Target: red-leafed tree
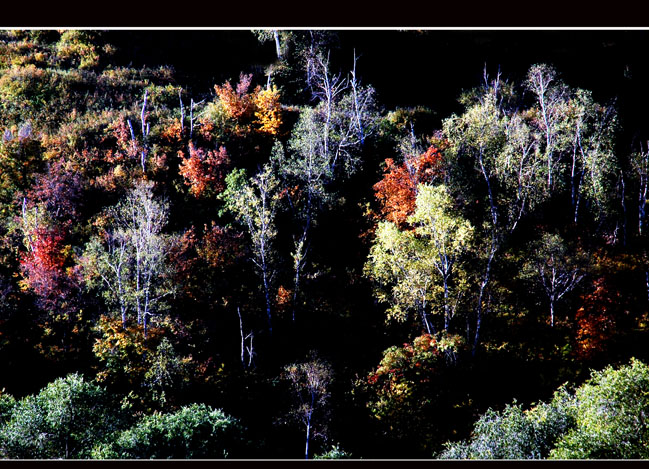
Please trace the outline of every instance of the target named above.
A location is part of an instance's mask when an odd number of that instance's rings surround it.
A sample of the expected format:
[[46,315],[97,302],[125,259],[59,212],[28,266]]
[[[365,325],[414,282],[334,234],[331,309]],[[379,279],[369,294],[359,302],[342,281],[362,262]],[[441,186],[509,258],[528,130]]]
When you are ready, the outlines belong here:
[[414,211],[416,206],[417,186],[422,183],[430,183],[440,176],[442,171],[441,165],[442,159],[441,154],[436,147],[430,146],[422,155],[407,155],[401,164],[395,163],[393,159],[386,159],[386,166],[383,179],[374,185],[376,196],[381,206],[380,210],[385,219],[401,225],[405,224],[407,219]]
[[451,432],[452,422],[463,412],[462,397],[454,387],[453,371],[456,367],[460,357],[466,349],[465,341],[460,336],[443,334],[424,334],[401,346],[392,346],[383,352],[383,357],[378,367],[357,383],[357,388],[367,393],[367,407],[383,431],[392,435],[418,450],[426,449],[434,438]]
[[583,306],[577,311],[576,316],[577,329],[575,338],[577,355],[583,359],[589,359],[600,353],[604,352],[607,343],[614,335],[616,331],[616,319],[614,313],[619,300],[619,294],[611,289],[605,278],[598,278],[594,283],[595,290],[583,296]]
[[250,74],[247,75],[242,73],[238,84],[234,90],[230,82],[227,82],[221,86],[216,85],[214,89],[226,112],[231,117],[238,120],[244,118],[251,117],[253,112],[253,105],[250,94],[248,92],[251,83],[252,75]]
[[61,352],[67,353],[81,346],[79,340],[83,341],[86,332],[79,300],[79,285],[76,272],[71,261],[72,249],[66,242],[65,228],[57,226],[52,227],[39,225],[25,232],[27,250],[20,257],[20,266],[22,275],[21,288],[34,292],[36,305],[42,312],[38,324],[44,333],[43,340],[39,347],[46,356],[54,356]]
[[63,158],[58,158],[51,162],[46,173],[37,175],[35,183],[27,193],[27,201],[30,206],[37,204],[41,205],[51,218],[59,222],[68,223],[76,219],[78,215],[78,208],[81,198],[82,180],[78,173],[69,168],[70,164]]
[[39,226],[27,234],[28,242],[28,249],[21,258],[21,265],[25,278],[24,285],[30,288],[41,298],[48,303],[52,301],[56,302],[60,292],[58,286],[65,275],[64,266],[65,262],[64,247],[64,236],[60,230]]
[[186,158],[183,152],[179,152],[179,156],[182,160],[179,166],[179,173],[183,176],[185,184],[190,186],[190,192],[197,197],[206,196],[222,192],[225,188],[224,181],[230,166],[230,161],[225,148],[221,146],[218,151],[206,150],[195,147],[191,142],[189,145],[189,156]]

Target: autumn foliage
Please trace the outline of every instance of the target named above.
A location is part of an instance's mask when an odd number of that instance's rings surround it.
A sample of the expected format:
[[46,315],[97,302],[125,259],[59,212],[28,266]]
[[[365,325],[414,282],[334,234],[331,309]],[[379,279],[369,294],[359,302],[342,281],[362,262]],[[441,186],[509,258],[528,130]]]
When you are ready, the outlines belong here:
[[277,136],[282,122],[280,97],[279,90],[274,86],[263,89],[258,85],[252,92],[248,91],[251,85],[252,75],[241,74],[239,82],[234,89],[229,81],[220,86],[216,84],[214,88],[220,104],[227,118],[234,122],[234,134],[240,136],[244,136],[252,131],[271,136]]
[[576,315],[577,330],[575,339],[577,355],[583,359],[589,359],[606,350],[607,342],[615,335],[616,327],[615,310],[619,294],[610,289],[605,278],[599,278],[594,281],[594,291],[583,296],[583,306],[578,309]]
[[56,296],[56,287],[61,277],[65,274],[64,270],[65,256],[63,252],[64,246],[64,236],[59,230],[51,229],[42,226],[35,229],[29,236],[29,250],[22,255],[21,264],[25,277],[25,284],[42,297]]
[[225,147],[221,146],[217,151],[205,150],[195,147],[191,142],[189,145],[189,156],[186,158],[183,152],[179,152],[179,156],[181,160],[179,167],[179,172],[183,176],[185,184],[190,186],[190,191],[195,197],[199,197],[209,194],[217,194],[223,191],[225,178],[230,167],[230,161]]
[[381,212],[385,219],[401,225],[405,224],[408,217],[414,212],[416,205],[417,188],[418,184],[429,183],[441,175],[441,154],[436,147],[431,146],[422,155],[406,156],[403,163],[397,165],[392,158],[387,158],[383,179],[374,185],[375,194],[381,206]]

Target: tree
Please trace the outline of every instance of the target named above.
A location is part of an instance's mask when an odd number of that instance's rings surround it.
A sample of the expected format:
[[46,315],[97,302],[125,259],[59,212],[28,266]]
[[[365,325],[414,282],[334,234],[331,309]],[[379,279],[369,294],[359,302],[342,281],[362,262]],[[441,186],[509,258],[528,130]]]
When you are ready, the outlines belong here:
[[509,116],[505,123],[505,143],[502,150],[496,154],[494,164],[495,181],[503,189],[497,196],[504,223],[503,230],[507,233],[513,233],[522,217],[533,209],[547,198],[548,194],[544,186],[543,160],[538,148],[537,136],[528,116],[519,113]]
[[566,388],[559,388],[549,403],[541,403],[528,410],[523,410],[522,406],[515,403],[506,405],[501,412],[489,408],[475,424],[470,439],[462,442],[446,443],[446,449],[439,454],[440,459],[547,459],[558,439],[574,426],[574,420],[568,410],[573,404],[574,400]]
[[593,283],[594,290],[588,294],[582,295],[583,306],[578,309],[575,318],[577,325],[577,331],[575,337],[577,355],[582,358],[588,359],[605,351],[607,342],[613,337],[616,331],[616,318],[614,313],[620,299],[620,292],[613,289],[605,277],[599,277]]
[[572,393],[566,386],[559,387],[549,403],[542,402],[526,411],[519,404],[508,405],[501,413],[490,409],[482,415],[474,427],[471,438],[467,441],[446,444],[446,450],[439,455],[445,459],[612,459],[647,459],[647,443],[649,432],[646,417],[649,407],[649,366],[632,358],[630,364],[614,369],[611,365],[600,371],[592,371],[589,379]]
[[[449,185],[456,199],[464,201],[464,208],[471,213],[471,219],[475,226],[482,226],[490,234],[484,236],[484,273],[480,282],[475,310],[474,352],[478,344],[495,261],[503,245],[513,234],[522,218],[541,203],[553,197],[562,196],[569,185],[575,223],[578,219],[580,201],[584,199],[593,205],[596,219],[606,214],[611,179],[617,166],[612,155],[612,145],[616,119],[614,109],[594,103],[590,92],[570,88],[558,80],[554,69],[546,65],[536,65],[530,68],[525,86],[534,95],[535,103],[526,109],[510,84],[501,81],[500,75],[489,84],[485,71],[485,88],[462,97],[467,110],[461,115],[451,117],[443,121],[443,133],[449,145],[445,152],[446,171]],[[476,172],[484,183],[476,184],[473,179]]]
[[[294,272],[293,305],[293,319],[295,319],[296,305],[300,289],[301,276],[309,249],[311,231],[320,208],[330,198],[325,186],[331,175],[327,160],[322,158],[322,153],[318,148],[319,143],[316,137],[317,127],[314,119],[309,116],[315,111],[307,108],[301,113],[289,146],[295,156],[287,160],[283,158],[283,151],[279,146],[276,155],[283,177],[289,181],[289,187],[293,186],[296,190],[287,192],[287,199],[293,213],[299,224],[298,232],[293,237],[294,249],[292,253]],[[294,187],[293,182],[297,183]]]
[[347,177],[357,171],[360,160],[358,153],[366,138],[375,131],[378,112],[374,98],[375,90],[371,87],[362,87],[356,78],[356,56],[350,78],[342,78],[340,74],[332,76],[329,64],[329,58],[318,52],[310,56],[307,63],[307,84],[311,87],[314,97],[319,101],[313,112],[307,113],[304,117],[312,120],[315,126],[309,128],[314,132],[309,138],[316,140],[320,159],[325,160],[332,177],[336,177],[337,168],[341,165]]
[[633,170],[636,174],[639,182],[638,201],[638,232],[639,236],[642,236],[646,217],[646,205],[649,195],[649,150],[634,153],[631,158],[631,165]]
[[296,406],[291,412],[292,417],[304,425],[306,435],[305,452],[305,459],[309,459],[310,453],[309,445],[312,439],[319,434],[319,427],[325,423],[327,406],[330,395],[329,387],[333,379],[333,370],[328,363],[312,355],[309,361],[287,365],[282,376],[286,380],[291,384],[291,388],[296,399]]
[[288,143],[288,156],[283,156],[283,149],[276,158],[280,164],[280,172],[285,184],[289,189],[288,200],[298,226],[297,233],[293,236],[294,248],[292,255],[294,263],[293,314],[294,319],[302,272],[305,266],[310,244],[310,236],[318,214],[324,203],[332,198],[330,186],[335,182],[347,179],[358,170],[361,162],[360,155],[366,139],[376,132],[379,114],[374,96],[374,88],[362,86],[356,77],[356,56],[350,78],[342,78],[341,74],[332,75],[329,69],[329,58],[314,50],[307,55],[306,66],[307,80],[317,104],[313,107],[303,107]]
[[225,134],[230,134],[236,137],[249,137],[252,133],[268,137],[278,137],[282,121],[282,111],[280,99],[280,93],[276,86],[268,84],[266,88],[258,86],[249,92],[252,79],[252,74],[246,75],[242,73],[239,78],[239,82],[234,89],[229,81],[220,86],[218,84],[214,87],[218,99],[207,106],[207,112],[210,117],[221,128],[216,130]]
[[614,151],[614,141],[613,137],[617,126],[617,116],[612,106],[603,106],[595,102],[592,98],[592,93],[581,89],[577,89],[568,104],[568,114],[567,118],[574,137],[572,141],[571,188],[571,198],[574,210],[574,222],[577,224],[580,202],[583,198],[597,206],[596,218],[607,212],[606,202],[610,192],[611,180],[618,167]]
[[71,374],[64,378],[60,378],[49,384],[36,395],[30,395],[15,403],[5,425],[0,430],[0,441],[2,456],[10,458],[48,459],[63,458],[67,459],[88,458],[93,445],[118,428],[122,417],[119,410],[112,404],[105,390],[94,384],[86,381],[79,374]]
[[547,171],[547,188],[549,192],[561,184],[561,165],[570,165],[570,188],[575,224],[578,218],[580,204],[583,195],[598,206],[598,217],[604,210],[611,177],[616,168],[613,141],[617,118],[613,106],[601,106],[593,100],[591,92],[580,89],[572,89],[557,78],[557,72],[550,66],[542,64],[532,66],[528,72],[527,87],[536,97],[536,106],[531,111],[538,117],[531,122],[542,138],[537,144],[539,151],[545,155]]
[[279,197],[278,188],[278,181],[272,172],[271,165],[266,165],[263,170],[250,181],[246,181],[245,170],[234,169],[226,178],[226,190],[221,194],[221,198],[225,203],[225,208],[241,223],[246,227],[251,239],[253,255],[253,262],[261,277],[265,299],[266,313],[269,330],[272,335],[271,294],[271,285],[274,276],[272,243],[276,236],[275,219]]
[[579,258],[570,256],[568,248],[559,235],[546,233],[534,248],[534,260],[532,269],[538,272],[538,278],[548,298],[550,305],[550,324],[554,327],[556,302],[566,294],[573,290],[584,277],[583,270]]
[[220,147],[218,151],[205,151],[196,147],[190,141],[189,146],[189,156],[185,158],[183,152],[178,152],[181,159],[179,166],[179,173],[183,176],[185,184],[190,186],[190,191],[194,196],[199,197],[206,194],[219,193],[225,188],[224,180],[229,166],[229,158],[224,147]]
[[404,155],[404,163],[396,164],[392,158],[386,159],[383,179],[373,186],[377,199],[381,205],[381,213],[386,220],[394,222],[402,228],[405,224],[407,219],[415,210],[418,184],[433,184],[441,172],[442,156],[437,148],[430,146],[422,155]]
[[17,191],[26,191],[34,182],[35,174],[42,166],[42,145],[40,140],[35,137],[32,124],[26,122],[18,128],[7,128],[0,142],[0,165],[3,169],[0,175],[0,214],[6,217],[13,208],[9,206],[14,200]]
[[100,236],[93,238],[87,246],[81,261],[86,281],[89,287],[100,287],[109,307],[118,309],[125,329],[129,312],[135,313],[137,323],[143,325],[145,338],[150,320],[164,311],[166,307],[165,298],[174,293],[174,286],[171,280],[168,259],[171,242],[170,238],[161,232],[167,222],[168,210],[167,203],[154,197],[152,183],[143,181],[136,184],[119,204],[109,210],[107,224]]
[[562,120],[567,102],[568,88],[562,83],[557,81],[556,72],[552,67],[544,64],[532,66],[528,72],[527,83],[528,89],[534,93],[537,101],[537,111],[540,117],[538,126],[545,141],[543,153],[547,162],[547,191],[551,191],[553,187],[556,164],[566,143],[562,135],[564,128]]
[[457,367],[461,355],[466,349],[464,340],[460,336],[450,335],[442,332],[434,335],[424,334],[400,346],[392,346],[384,351],[380,364],[357,384],[357,391],[362,391],[366,397],[367,406],[384,433],[392,439],[405,442],[412,451],[429,451],[441,435],[450,434],[462,411],[462,393],[455,387],[453,370]]
[[174,402],[173,396],[182,392],[183,386],[188,379],[188,365],[192,357],[179,357],[172,344],[166,337],[163,337],[151,358],[149,368],[144,376],[144,385],[151,389],[152,399],[160,404],[163,408]]
[[389,303],[388,318],[406,320],[408,311],[413,311],[421,320],[425,331],[430,334],[437,330],[428,318],[439,306],[443,329],[448,330],[458,304],[466,289],[466,281],[461,274],[456,274],[456,265],[469,248],[473,229],[469,222],[453,214],[454,203],[446,191],[446,186],[430,186],[421,184],[419,188],[415,212],[407,219],[415,230],[400,230],[393,222],[380,222],[376,231],[376,237],[369,254],[365,269],[368,276],[378,284],[377,296],[380,301]]
[[[497,252],[501,246],[503,233],[502,217],[495,187],[496,159],[501,152],[506,141],[506,119],[502,107],[503,99],[499,75],[494,81],[465,112],[462,116],[453,116],[445,120],[443,124],[444,135],[449,141],[448,152],[452,162],[449,171],[452,185],[462,184],[474,175],[464,174],[465,168],[472,173],[477,172],[484,183],[486,193],[478,196],[486,199],[485,205],[488,210],[486,228],[489,232],[489,239],[485,247],[485,264],[484,273],[480,282],[476,308],[476,316],[473,351],[477,350],[485,307],[486,292],[491,280],[492,265]],[[474,199],[475,195],[470,193],[465,197]]]
[[130,428],[115,433],[110,442],[96,444],[92,451],[92,458],[97,459],[206,459],[236,457],[245,457],[247,444],[242,427],[238,421],[218,409],[214,409],[204,404],[192,404],[172,413],[158,413],[144,416]]
[[124,330],[119,319],[106,317],[102,315],[95,326],[96,336],[92,351],[99,363],[95,380],[108,388],[114,395],[122,397],[122,405],[131,407],[136,412],[146,412],[175,409],[194,368],[192,356],[182,356],[172,342],[179,337],[178,328],[170,321],[165,321],[149,331],[145,338],[142,325],[130,324]]
[[352,455],[339,447],[338,445],[332,447],[329,451],[314,456],[313,459],[316,460],[345,459],[352,458]]
[[633,358],[630,363],[617,369],[609,366],[603,370],[592,372],[589,380],[575,391],[575,403],[567,409],[576,424],[560,438],[550,455],[552,459],[645,459],[649,457],[647,446],[649,439],[649,428],[647,418],[649,410],[649,366]]
[[[74,225],[75,218],[74,202],[59,192],[64,191],[58,183],[52,187],[45,181],[53,181],[48,177],[43,177],[40,183],[29,194],[33,199],[23,198],[20,228],[22,232],[25,251],[19,255],[22,278],[19,283],[21,289],[33,292],[35,296],[35,303],[39,310],[39,326],[44,332],[44,338],[54,341],[42,348],[49,356],[60,352],[68,354],[79,347],[79,339],[83,340],[84,328],[81,300],[81,284],[75,264],[74,243],[70,228]],[[69,188],[68,192],[73,192],[75,188]],[[51,193],[52,200],[47,199]]]

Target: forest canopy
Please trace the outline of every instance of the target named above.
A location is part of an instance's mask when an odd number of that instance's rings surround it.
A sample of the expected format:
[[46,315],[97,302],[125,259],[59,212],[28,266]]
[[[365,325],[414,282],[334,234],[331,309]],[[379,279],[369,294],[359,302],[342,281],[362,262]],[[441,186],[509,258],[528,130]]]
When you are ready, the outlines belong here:
[[348,458],[543,459],[645,458],[649,435],[646,412],[649,311],[648,191],[649,171],[647,68],[640,52],[648,40],[644,31],[456,31],[214,30],[172,31],[37,29],[0,32],[0,457],[27,459],[241,458],[326,459]]

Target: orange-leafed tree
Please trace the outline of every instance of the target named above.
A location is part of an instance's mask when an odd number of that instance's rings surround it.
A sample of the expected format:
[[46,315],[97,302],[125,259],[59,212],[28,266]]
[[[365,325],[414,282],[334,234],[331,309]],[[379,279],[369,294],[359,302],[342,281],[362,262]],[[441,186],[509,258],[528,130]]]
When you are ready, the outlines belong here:
[[255,108],[254,114],[256,127],[259,132],[273,136],[277,136],[282,122],[280,96],[278,89],[274,86],[264,89],[257,87],[253,95],[253,101]]
[[401,164],[395,163],[393,159],[386,159],[386,166],[383,179],[374,185],[376,196],[381,206],[380,210],[385,219],[401,226],[405,224],[407,219],[414,211],[416,207],[417,185],[423,183],[431,183],[442,174],[442,157],[440,151],[434,146],[430,146],[425,152],[419,155],[407,155]]
[[227,115],[235,119],[240,119],[253,116],[253,103],[248,92],[251,82],[252,74],[242,74],[235,90],[229,81],[220,86],[215,84],[214,89]]
[[224,119],[225,128],[230,130],[235,137],[245,137],[253,132],[269,136],[277,136],[282,123],[282,113],[279,90],[274,86],[263,88],[259,85],[249,92],[252,79],[252,74],[241,74],[236,88],[229,82],[214,87],[218,100],[215,104]]
[[611,289],[605,278],[601,277],[594,281],[594,290],[582,296],[583,304],[576,313],[576,318],[577,329],[575,338],[576,348],[576,354],[583,359],[589,359],[600,353],[604,352],[608,341],[615,335],[616,327],[615,309],[619,301],[619,294]]
[[190,186],[190,191],[195,197],[207,196],[220,193],[225,189],[225,177],[230,167],[230,161],[226,149],[222,146],[216,151],[208,150],[206,151],[200,148],[196,148],[191,142],[189,145],[189,156],[186,158],[183,152],[179,152],[179,156],[181,160],[179,167],[179,173],[183,176],[185,184]]

